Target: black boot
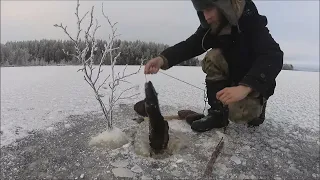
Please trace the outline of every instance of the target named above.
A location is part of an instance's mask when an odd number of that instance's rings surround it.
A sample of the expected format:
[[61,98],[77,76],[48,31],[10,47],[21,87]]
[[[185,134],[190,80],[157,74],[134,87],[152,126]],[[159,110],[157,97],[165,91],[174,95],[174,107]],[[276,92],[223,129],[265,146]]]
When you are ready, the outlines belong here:
[[199,132],[203,132],[208,131],[214,128],[222,128],[228,126],[229,122],[228,119],[228,115],[229,113],[228,108],[223,108],[225,109],[217,110],[209,109],[208,111],[208,115],[203,118],[200,119],[193,122],[191,125],[192,130]]
[[264,122],[265,118],[265,114],[267,102],[264,102],[263,104],[263,108],[261,113],[259,117],[256,118],[249,122],[248,123],[248,127],[255,127],[260,125]]
[[203,132],[208,131],[214,128],[220,128],[228,126],[229,123],[228,118],[229,114],[229,110],[228,107],[223,105],[216,97],[216,93],[228,86],[229,83],[226,81],[222,81],[214,82],[206,81],[207,89],[208,103],[211,107],[208,111],[208,115],[198,120],[192,122],[191,127],[194,131]]

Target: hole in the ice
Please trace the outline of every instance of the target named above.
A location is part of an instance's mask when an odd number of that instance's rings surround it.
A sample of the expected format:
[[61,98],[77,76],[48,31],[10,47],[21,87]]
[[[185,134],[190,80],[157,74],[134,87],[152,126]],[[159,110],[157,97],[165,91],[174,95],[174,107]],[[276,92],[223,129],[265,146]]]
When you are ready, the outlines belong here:
[[148,122],[143,122],[139,124],[139,128],[137,128],[137,131],[135,135],[133,144],[134,150],[135,153],[140,156],[149,157],[156,159],[163,159],[168,158],[173,155],[178,153],[182,150],[187,147],[187,142],[186,136],[181,133],[171,130],[169,130],[169,140],[167,148],[162,151],[159,153],[155,153],[151,148],[149,144],[149,137]]

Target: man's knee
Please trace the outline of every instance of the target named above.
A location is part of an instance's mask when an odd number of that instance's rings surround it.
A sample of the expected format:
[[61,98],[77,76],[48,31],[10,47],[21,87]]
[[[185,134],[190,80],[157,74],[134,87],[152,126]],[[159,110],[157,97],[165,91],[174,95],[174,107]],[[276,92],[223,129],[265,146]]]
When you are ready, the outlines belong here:
[[262,112],[263,105],[261,103],[259,98],[248,97],[238,102],[230,104],[229,107],[229,117],[230,121],[232,121],[236,123],[247,123],[254,119],[255,118],[259,117]]
[[211,49],[211,50],[207,52],[202,62],[202,69],[207,75],[206,79],[211,80],[223,80],[227,79],[228,75],[228,65],[223,55],[222,54],[220,49]]

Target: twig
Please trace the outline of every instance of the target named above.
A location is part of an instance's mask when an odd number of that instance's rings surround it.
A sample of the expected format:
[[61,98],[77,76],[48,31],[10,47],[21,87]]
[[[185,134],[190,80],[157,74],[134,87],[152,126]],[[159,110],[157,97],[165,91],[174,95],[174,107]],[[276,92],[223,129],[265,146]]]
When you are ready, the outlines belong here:
[[110,76],[109,74],[106,79],[105,77],[105,79],[102,84],[98,87],[97,91],[99,91],[99,90],[105,83]]
[[[112,32],[111,36],[109,36],[110,42],[104,45],[104,50],[102,50],[102,56],[99,63],[99,67],[95,78],[92,77],[94,68],[94,54],[97,49],[97,43],[95,37],[96,32],[100,26],[96,18],[96,25],[93,30],[92,35],[90,35],[93,24],[93,17],[94,5],[91,9],[90,18],[90,23],[87,29],[84,33],[85,46],[82,50],[79,38],[79,36],[82,30],[80,25],[89,12],[86,12],[82,18],[79,17],[79,7],[80,5],[79,0],[77,0],[76,12],[75,14],[77,18],[77,25],[78,31],[76,35],[76,39],[72,38],[67,30],[67,26],[63,27],[62,23],[59,25],[56,24],[53,26],[62,28],[63,30],[73,42],[75,47],[76,53],[71,55],[75,58],[82,63],[82,67],[77,71],[82,71],[84,74],[84,79],[90,86],[93,90],[96,98],[99,103],[107,121],[108,126],[109,130],[113,128],[112,126],[113,116],[113,108],[115,104],[119,99],[123,99],[130,98],[137,95],[137,94],[125,97],[122,97],[122,94],[133,88],[129,88],[120,93],[120,95],[116,97],[115,93],[117,88],[120,84],[120,82],[126,82],[125,78],[138,73],[141,69],[141,65],[137,72],[125,75],[125,69],[120,77],[120,72],[116,78],[115,75],[114,68],[121,53],[122,52],[118,52],[114,58],[112,53],[120,47],[113,47],[115,38],[119,35],[116,35],[117,28],[115,28],[116,23],[112,24],[109,18],[105,15],[102,2],[102,14],[107,20],[111,28]],[[97,85],[97,83],[103,70],[101,68],[104,61],[107,55],[109,55],[111,63],[111,75],[110,75],[103,79],[102,84]],[[104,93],[99,93],[102,86],[104,90],[109,88],[103,87],[106,83],[110,76],[113,77],[109,85],[111,91],[111,95],[109,97],[109,108],[106,107],[101,98],[104,97]],[[86,58],[88,54],[91,46],[90,57]],[[62,50],[65,54],[69,55],[69,53]]]
[[224,145],[223,137],[222,137],[218,144],[215,148],[214,152],[213,152],[209,161],[207,164],[206,169],[204,173],[204,176],[202,177],[210,177],[212,172],[213,166],[216,160],[222,149]]

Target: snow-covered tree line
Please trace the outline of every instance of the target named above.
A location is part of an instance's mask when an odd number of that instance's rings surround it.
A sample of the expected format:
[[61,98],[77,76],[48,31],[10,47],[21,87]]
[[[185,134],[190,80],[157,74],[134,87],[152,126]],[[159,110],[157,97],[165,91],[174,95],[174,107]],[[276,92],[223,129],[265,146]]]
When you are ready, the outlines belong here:
[[[9,42],[5,44],[1,44],[1,66],[19,66],[52,65],[61,64],[74,65],[78,65],[79,63],[75,58],[71,56],[67,56],[62,50],[63,49],[71,53],[74,53],[74,43],[70,40],[51,40],[43,39],[41,40]],[[141,59],[150,59],[158,55],[161,51],[170,46],[163,44],[151,42],[144,42],[139,40],[135,41],[115,40],[114,45],[115,47],[119,47],[118,51],[121,52],[121,55],[117,61],[117,65],[140,65]],[[94,59],[94,64],[99,65],[102,54],[102,49],[104,49],[104,44],[108,43],[104,40],[97,40],[97,48],[96,55]],[[199,61],[197,58],[193,58],[188,61],[182,63],[179,65],[190,66],[195,66],[199,65]],[[110,65],[110,59],[108,59],[104,65]],[[85,43],[83,41],[81,46],[85,47]]]

